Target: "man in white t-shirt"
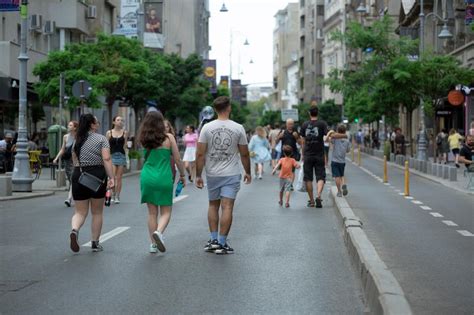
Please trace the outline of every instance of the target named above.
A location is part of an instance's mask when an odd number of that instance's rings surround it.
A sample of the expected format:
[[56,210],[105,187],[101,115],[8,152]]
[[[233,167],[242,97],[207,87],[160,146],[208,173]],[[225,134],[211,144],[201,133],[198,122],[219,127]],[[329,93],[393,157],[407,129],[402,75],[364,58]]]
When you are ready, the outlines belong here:
[[[202,128],[198,143],[196,157],[196,186],[201,189],[205,186],[201,175],[205,165],[209,199],[208,220],[211,236],[204,249],[208,252],[214,252],[218,254],[233,254],[233,249],[225,242],[231,228],[234,202],[239,191],[242,174],[241,162],[245,170],[244,183],[248,184],[251,182],[250,159],[245,129],[239,124],[230,119],[231,107],[229,97],[222,96],[215,99],[213,104],[218,116],[216,120],[208,123]],[[219,211],[222,207],[222,213],[219,219]]]

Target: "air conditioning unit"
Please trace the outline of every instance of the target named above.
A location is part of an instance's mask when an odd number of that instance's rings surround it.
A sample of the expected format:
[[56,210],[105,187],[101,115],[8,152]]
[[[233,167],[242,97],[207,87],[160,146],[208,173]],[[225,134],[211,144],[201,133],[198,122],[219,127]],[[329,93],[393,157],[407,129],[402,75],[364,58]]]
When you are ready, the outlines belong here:
[[97,7],[94,5],[89,5],[87,9],[87,19],[96,19],[97,17]]
[[55,21],[46,21],[44,27],[44,34],[47,35],[52,35],[56,32],[56,28]]
[[43,16],[34,14],[35,15],[31,15],[30,24],[30,29],[32,30],[41,31],[42,25],[42,17]]

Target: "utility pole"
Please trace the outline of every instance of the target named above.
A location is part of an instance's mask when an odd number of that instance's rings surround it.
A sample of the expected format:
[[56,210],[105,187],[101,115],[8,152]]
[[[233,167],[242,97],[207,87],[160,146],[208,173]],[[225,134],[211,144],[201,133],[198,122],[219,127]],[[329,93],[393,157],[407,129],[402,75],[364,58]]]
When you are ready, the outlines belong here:
[[27,150],[27,127],[26,123],[27,101],[27,64],[28,60],[27,49],[28,8],[28,0],[22,0],[20,8],[21,28],[20,42],[21,46],[20,54],[18,58],[20,64],[19,105],[19,117],[18,138],[16,146],[17,150],[12,177],[13,191],[22,192],[31,192],[33,179],[31,173],[29,162],[29,156]]
[[[423,161],[427,160],[427,142],[425,126],[425,120],[424,103],[422,98],[420,98],[420,116],[419,114],[420,122],[420,131],[418,139],[417,159]],[[419,15],[420,25],[419,29],[420,31],[419,38],[420,36],[419,52],[419,56],[418,60],[421,61],[424,53],[424,24],[425,20],[424,9],[424,1],[420,0],[420,11]],[[411,128],[411,126],[408,127]]]

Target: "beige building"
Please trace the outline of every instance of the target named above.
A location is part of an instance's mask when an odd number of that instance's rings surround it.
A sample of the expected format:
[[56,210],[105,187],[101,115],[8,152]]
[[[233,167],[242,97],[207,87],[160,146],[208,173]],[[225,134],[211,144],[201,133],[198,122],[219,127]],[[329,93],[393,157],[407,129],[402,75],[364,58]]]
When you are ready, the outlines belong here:
[[[29,15],[28,28],[28,70],[27,74],[28,90],[28,101],[30,104],[39,101],[31,85],[39,79],[31,74],[34,66],[45,59],[50,51],[63,49],[68,43],[93,41],[98,32],[109,34],[113,33],[120,0],[70,0],[66,1],[56,0],[43,0],[39,1],[29,1],[28,10]],[[18,106],[19,72],[19,63],[18,58],[20,51],[20,19],[19,12],[0,12],[0,105],[2,125],[0,127],[0,134],[5,129],[14,129],[14,121],[5,115],[9,112],[15,112]],[[44,107],[48,121],[43,122],[43,128],[51,124],[51,108]]]
[[316,104],[321,102],[322,98],[322,87],[321,80],[323,76],[323,69],[322,65],[323,61],[323,35],[324,13],[324,0],[299,0],[299,28],[300,32],[299,37],[299,75],[298,73],[299,81],[298,98],[300,103],[311,103]]
[[288,91],[289,80],[296,80],[296,76],[288,78],[288,68],[298,60],[299,16],[299,3],[289,3],[285,9],[278,11],[275,17],[276,23],[273,36],[273,82],[274,92],[272,96],[272,104],[275,109],[289,108],[293,105],[298,105],[289,103],[290,98],[289,93],[296,93],[296,91]]
[[209,19],[210,15],[209,6],[209,0],[176,0],[172,1],[163,1],[163,31],[165,38],[165,45],[164,49],[165,53],[175,53],[183,57],[187,57],[191,54],[196,53],[206,60],[209,54]]

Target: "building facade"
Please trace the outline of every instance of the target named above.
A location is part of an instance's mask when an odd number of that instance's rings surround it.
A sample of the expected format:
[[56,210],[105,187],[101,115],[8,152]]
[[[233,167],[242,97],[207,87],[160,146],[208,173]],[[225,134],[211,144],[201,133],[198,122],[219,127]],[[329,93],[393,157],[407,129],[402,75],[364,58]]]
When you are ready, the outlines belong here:
[[[116,23],[116,17],[118,13],[119,0],[72,0],[68,1],[52,0],[43,0],[41,1],[30,1],[28,7],[29,16],[28,25],[28,69],[27,78],[29,107],[38,102],[38,98],[33,89],[33,84],[39,79],[32,74],[33,67],[38,63],[45,60],[50,51],[63,49],[68,44],[72,43],[93,41],[99,32],[112,34]],[[20,51],[20,17],[19,12],[0,12],[0,62],[0,105],[2,125],[0,129],[1,134],[4,129],[14,129],[16,117],[9,117],[8,113],[15,113],[18,107],[19,73],[19,63],[18,58]],[[39,127],[46,127],[51,124],[51,110],[50,106],[44,106],[47,120]],[[32,123],[29,116],[30,125]]]
[[323,60],[323,35],[324,13],[324,0],[300,0],[299,5],[299,28],[300,32],[299,39],[299,83],[298,98],[300,103],[309,103],[316,104],[322,102],[322,94]]
[[287,88],[288,83],[287,70],[290,66],[292,64],[298,60],[299,17],[299,3],[289,3],[285,9],[278,11],[275,17],[276,23],[273,36],[273,84],[274,92],[272,96],[272,104],[275,109],[289,108],[293,105],[298,105],[289,103],[289,100]]

